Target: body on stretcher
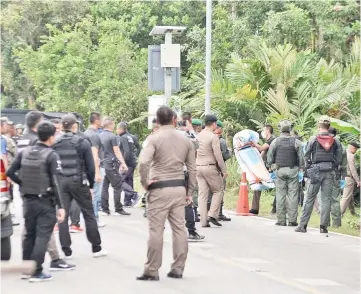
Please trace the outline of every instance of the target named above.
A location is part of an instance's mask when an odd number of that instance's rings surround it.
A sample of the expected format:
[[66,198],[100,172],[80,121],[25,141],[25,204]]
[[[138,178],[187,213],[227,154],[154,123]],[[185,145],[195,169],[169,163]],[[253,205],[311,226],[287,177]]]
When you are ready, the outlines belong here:
[[[259,138],[258,133],[250,130],[243,130],[235,135],[233,139],[233,145],[235,148],[235,155],[239,165],[238,173],[246,172],[246,176],[247,180],[250,185],[251,189],[257,191],[261,191],[271,189],[275,187],[275,185],[268,171],[265,166],[262,158],[260,153],[256,148],[251,146],[251,142],[258,143]],[[237,148],[241,148],[238,151]]]

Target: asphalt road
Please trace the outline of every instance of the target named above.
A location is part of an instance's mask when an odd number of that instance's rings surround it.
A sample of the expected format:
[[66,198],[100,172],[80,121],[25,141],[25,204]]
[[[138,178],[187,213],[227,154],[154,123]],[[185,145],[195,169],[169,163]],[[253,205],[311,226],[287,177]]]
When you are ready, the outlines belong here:
[[[108,251],[108,257],[96,259],[91,256],[91,247],[86,238],[85,233],[72,234],[73,246],[73,262],[77,267],[75,271],[67,272],[54,272],[52,281],[33,284],[19,279],[19,275],[15,274],[2,276],[1,294],[37,294],[41,293],[62,294],[66,293],[107,294],[119,293],[134,294],[150,293],[165,294],[200,294],[239,293],[306,294],[337,293],[347,294],[360,293],[360,239],[330,233],[328,237],[319,234],[317,230],[310,230],[307,234],[295,233],[291,227],[274,227],[274,221],[253,217],[232,216],[232,221],[225,223],[222,228],[202,228],[198,230],[206,236],[204,243],[190,243],[188,258],[183,280],[174,280],[166,277],[172,258],[171,231],[167,223],[164,240],[163,266],[160,271],[160,282],[136,282],[135,277],[141,274],[146,257],[147,235],[147,220],[142,217],[143,210],[139,208],[132,208],[130,217],[118,216],[103,217],[103,221],[107,223],[106,227],[100,229],[104,249]],[[21,226],[15,228],[15,233],[12,239],[13,250],[12,263],[21,263],[21,251],[20,238]],[[45,270],[49,267],[49,257],[46,257]]]

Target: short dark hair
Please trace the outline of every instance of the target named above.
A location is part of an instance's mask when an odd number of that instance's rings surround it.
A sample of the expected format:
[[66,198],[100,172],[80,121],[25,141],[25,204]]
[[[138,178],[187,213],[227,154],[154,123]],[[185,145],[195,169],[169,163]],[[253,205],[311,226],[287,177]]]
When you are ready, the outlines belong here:
[[274,131],[272,126],[270,125],[266,125],[264,126],[268,131],[269,129],[269,131],[272,135]]
[[96,120],[100,120],[101,116],[102,115],[98,112],[92,112],[90,115],[90,116],[89,120],[92,125]]
[[60,122],[60,119],[51,119],[50,122],[54,124],[60,124],[61,120]]
[[43,114],[41,112],[37,111],[30,111],[30,112],[26,114],[25,119],[26,126],[30,129],[33,129],[41,120],[43,116]]
[[167,125],[172,124],[172,122],[174,115],[174,111],[170,108],[166,106],[162,106],[157,110],[156,114],[157,120],[160,125]]
[[40,141],[43,142],[47,141],[50,137],[55,135],[56,129],[56,128],[53,123],[45,121],[45,122],[40,123],[37,128],[37,134],[39,138]]
[[118,123],[118,126],[116,126],[120,129],[127,130],[127,123],[123,122]]
[[154,125],[157,121],[156,118],[153,118],[152,122]]
[[182,119],[184,120],[188,120],[192,118],[192,116],[191,112],[184,112],[182,115]]

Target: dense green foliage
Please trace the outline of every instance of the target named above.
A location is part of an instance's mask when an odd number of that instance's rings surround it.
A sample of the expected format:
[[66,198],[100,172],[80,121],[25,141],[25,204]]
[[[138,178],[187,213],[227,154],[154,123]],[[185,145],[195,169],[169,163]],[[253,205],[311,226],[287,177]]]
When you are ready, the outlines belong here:
[[[147,45],[163,43],[163,39],[148,36],[154,25],[187,25],[187,31],[173,41],[182,44],[182,90],[175,101],[200,116],[203,114],[204,101],[205,35],[205,3],[200,1],[147,1],[141,2],[126,0],[121,1],[24,1],[18,2],[2,1],[1,35],[2,39],[2,107],[33,108],[57,111],[75,111],[87,117],[91,111],[98,110],[119,120],[137,121],[133,125],[141,136],[145,131],[145,121],[141,118],[147,110],[147,96],[152,94],[147,91]],[[359,128],[360,100],[359,82],[360,44],[358,37],[360,27],[358,2],[353,0],[341,1],[320,0],[316,1],[218,1],[213,3],[212,62],[213,71],[212,92],[212,108],[225,123],[230,134],[244,127],[256,128],[266,122],[276,125],[280,118],[288,117],[297,123],[297,129],[304,135],[312,134],[316,115],[328,114],[335,118],[348,122]]]

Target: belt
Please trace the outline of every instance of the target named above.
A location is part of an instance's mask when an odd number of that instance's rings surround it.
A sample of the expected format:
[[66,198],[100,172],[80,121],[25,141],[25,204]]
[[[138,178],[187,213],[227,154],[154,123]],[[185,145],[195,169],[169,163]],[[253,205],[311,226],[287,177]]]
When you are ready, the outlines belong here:
[[206,164],[204,165],[195,165],[198,166],[215,166],[217,164]]
[[155,182],[150,185],[149,184],[148,190],[151,190],[160,188],[173,187],[177,187],[181,186],[185,187],[186,183],[185,180],[181,179],[176,179],[178,180],[168,180]]

